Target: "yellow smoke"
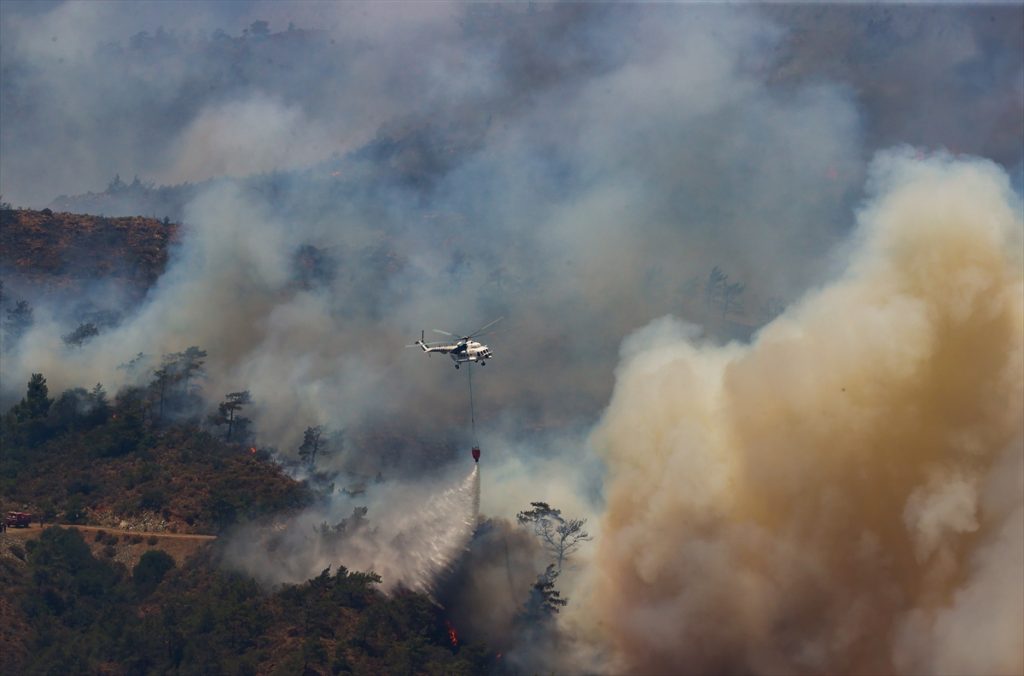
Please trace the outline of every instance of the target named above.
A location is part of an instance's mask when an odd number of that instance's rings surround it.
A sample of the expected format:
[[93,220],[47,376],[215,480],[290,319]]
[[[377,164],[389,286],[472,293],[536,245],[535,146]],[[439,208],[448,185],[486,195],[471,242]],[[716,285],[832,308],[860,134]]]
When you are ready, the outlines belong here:
[[920,161],[892,152],[873,164],[871,203],[861,212],[846,270],[836,282],[808,296],[760,332],[751,346],[702,344],[690,327],[665,318],[627,339],[612,401],[593,439],[608,461],[607,510],[597,557],[598,579],[590,603],[624,667],[636,673],[1024,673],[1024,349],[1024,283],[1022,279],[1020,208],[1003,171],[986,162]]

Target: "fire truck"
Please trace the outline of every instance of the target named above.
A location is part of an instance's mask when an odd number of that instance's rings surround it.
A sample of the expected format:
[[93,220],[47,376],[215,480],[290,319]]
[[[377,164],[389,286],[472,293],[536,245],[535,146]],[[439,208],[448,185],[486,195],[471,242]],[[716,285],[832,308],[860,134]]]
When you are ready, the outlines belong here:
[[32,514],[25,512],[12,511],[7,514],[4,520],[6,527],[11,528],[26,528],[30,526],[32,518]]

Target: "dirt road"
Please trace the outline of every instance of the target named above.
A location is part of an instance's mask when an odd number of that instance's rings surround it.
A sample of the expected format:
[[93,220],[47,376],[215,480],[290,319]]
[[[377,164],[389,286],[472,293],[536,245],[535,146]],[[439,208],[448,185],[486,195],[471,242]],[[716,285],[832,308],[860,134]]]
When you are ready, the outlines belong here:
[[57,526],[64,528],[74,528],[84,532],[91,532],[102,531],[113,534],[131,536],[136,535],[146,538],[153,536],[160,538],[195,540],[214,540],[218,537],[214,535],[170,533],[166,532],[152,532],[132,530],[100,526],[91,526],[75,524],[48,524],[42,525],[35,523],[27,528],[10,528],[2,535],[36,537],[46,528]]
[[179,566],[203,546],[217,539],[214,535],[135,531],[115,528],[72,524],[34,524],[27,528],[8,528],[6,532],[0,534],[0,540],[6,540],[7,544],[36,539],[46,529],[56,526],[78,529],[95,556],[114,560],[132,568],[145,552],[154,549],[163,551],[174,558]]

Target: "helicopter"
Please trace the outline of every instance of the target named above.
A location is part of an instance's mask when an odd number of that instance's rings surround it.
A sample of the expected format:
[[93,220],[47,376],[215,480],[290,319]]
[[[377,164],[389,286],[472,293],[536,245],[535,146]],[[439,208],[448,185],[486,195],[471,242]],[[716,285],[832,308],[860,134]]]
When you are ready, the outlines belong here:
[[455,368],[459,369],[461,364],[476,362],[482,366],[486,365],[486,360],[493,356],[491,348],[475,339],[486,332],[504,318],[499,318],[481,327],[475,331],[461,338],[451,333],[437,329],[432,329],[437,333],[449,336],[454,340],[447,342],[425,342],[425,334],[421,330],[421,338],[413,344],[405,347],[419,347],[428,354],[436,352],[443,354],[448,354],[453,361]]

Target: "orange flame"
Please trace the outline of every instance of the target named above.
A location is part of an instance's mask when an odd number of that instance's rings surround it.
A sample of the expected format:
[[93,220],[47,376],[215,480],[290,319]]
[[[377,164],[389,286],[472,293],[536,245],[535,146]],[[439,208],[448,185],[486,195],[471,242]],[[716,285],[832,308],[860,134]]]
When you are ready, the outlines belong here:
[[250,449],[249,449],[251,454],[256,454],[257,452],[257,448],[255,447],[250,447]]
[[459,645],[457,632],[450,622],[446,620],[445,622],[450,642],[453,647],[457,647]]

